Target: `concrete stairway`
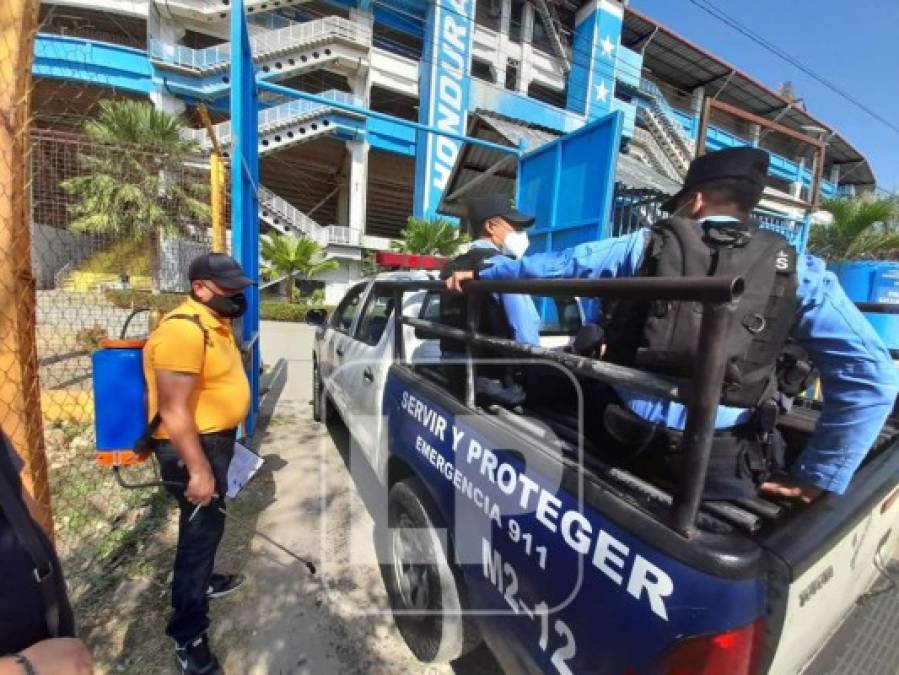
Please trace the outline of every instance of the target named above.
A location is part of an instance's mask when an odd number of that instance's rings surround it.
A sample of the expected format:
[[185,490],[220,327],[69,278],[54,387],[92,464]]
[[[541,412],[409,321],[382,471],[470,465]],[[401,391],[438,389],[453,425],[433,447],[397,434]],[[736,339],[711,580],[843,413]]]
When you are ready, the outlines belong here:
[[549,37],[552,48],[556,55],[560,60],[565,74],[571,71],[571,65],[568,50],[561,36],[562,30],[562,24],[555,7],[545,0],[535,0],[534,4]]
[[654,134],[647,130],[639,127],[635,127],[633,136],[629,143],[631,153],[660,173],[677,182],[681,182],[685,174],[685,169],[671,161],[669,153],[663,150],[658,143]]
[[678,170],[681,180],[685,174],[693,155],[693,142],[686,134],[676,118],[673,110],[656,84],[643,78],[638,88],[646,105],[638,106],[638,118],[653,136],[657,144],[664,152],[670,161]]
[[[259,142],[258,149],[260,155],[303,143],[313,139],[336,133],[351,139],[364,133],[364,116],[343,111],[328,105],[302,100],[293,100],[258,111]],[[231,123],[227,121],[214,125],[215,134],[225,153],[229,153],[232,142]],[[322,97],[348,104],[360,105],[351,94],[335,90],[330,90],[318,95]],[[184,136],[196,141],[206,150],[212,149],[206,130],[185,130]]]
[[[166,14],[196,21],[215,23],[227,18],[230,12],[230,0],[168,0],[157,3],[158,8]],[[310,0],[244,0],[244,8],[247,14],[251,15],[277,9],[286,8],[303,4]]]
[[[372,39],[370,30],[341,17],[333,16],[316,20],[290,24],[281,28],[257,31],[249,38],[254,61],[262,73],[273,79],[282,79],[325,67],[339,71],[355,71],[367,64]],[[231,47],[229,42],[199,50],[152,40],[149,47],[150,58],[158,68],[201,78],[223,74],[222,85],[227,85],[227,71],[230,65]]]
[[[347,227],[334,225],[323,226],[265,187],[260,185],[257,194],[260,207],[260,219],[268,225],[281,233],[307,237],[314,240],[323,246],[361,246],[361,236],[359,232]],[[334,252],[329,250],[329,255]]]

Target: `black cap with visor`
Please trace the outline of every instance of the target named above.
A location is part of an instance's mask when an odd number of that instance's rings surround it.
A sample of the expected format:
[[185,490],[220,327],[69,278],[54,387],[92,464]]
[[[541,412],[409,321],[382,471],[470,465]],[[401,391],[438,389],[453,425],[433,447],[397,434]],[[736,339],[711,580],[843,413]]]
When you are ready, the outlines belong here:
[[534,216],[522,213],[515,208],[513,200],[508,195],[500,194],[493,194],[488,196],[473,198],[468,203],[468,226],[471,236],[478,236],[484,223],[491,218],[500,217],[507,221],[511,226],[517,230],[525,229],[533,225],[535,220]]
[[231,256],[221,253],[211,253],[198,256],[191,261],[188,272],[189,281],[211,281],[223,289],[233,291],[242,290],[249,286],[258,285],[247,277],[239,263]]

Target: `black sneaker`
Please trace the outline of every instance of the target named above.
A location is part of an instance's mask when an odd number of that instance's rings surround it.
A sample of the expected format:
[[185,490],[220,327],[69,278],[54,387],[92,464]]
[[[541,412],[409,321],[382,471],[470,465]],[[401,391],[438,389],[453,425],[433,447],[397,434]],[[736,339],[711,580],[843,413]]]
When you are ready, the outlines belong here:
[[176,647],[176,655],[182,675],[222,675],[219,663],[208,647],[208,637],[204,634],[189,644],[183,647]]
[[206,593],[208,599],[217,599],[228,595],[236,591],[245,582],[245,576],[241,574],[228,575],[213,573]]

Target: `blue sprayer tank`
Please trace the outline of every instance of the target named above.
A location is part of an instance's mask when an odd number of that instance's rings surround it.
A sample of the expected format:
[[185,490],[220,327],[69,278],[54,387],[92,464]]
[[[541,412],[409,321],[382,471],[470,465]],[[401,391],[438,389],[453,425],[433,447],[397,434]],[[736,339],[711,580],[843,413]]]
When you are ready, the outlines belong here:
[[133,464],[141,460],[131,450],[147,428],[147,395],[142,363],[143,340],[103,340],[101,348],[92,355],[97,459],[101,465]]

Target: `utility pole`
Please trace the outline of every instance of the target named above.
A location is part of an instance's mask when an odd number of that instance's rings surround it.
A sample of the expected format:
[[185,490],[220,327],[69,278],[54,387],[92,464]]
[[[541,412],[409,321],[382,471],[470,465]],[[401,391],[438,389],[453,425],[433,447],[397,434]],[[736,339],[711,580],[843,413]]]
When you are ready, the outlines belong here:
[[3,263],[0,267],[0,424],[24,462],[23,483],[33,499],[32,514],[50,537],[53,533],[52,516],[43,433],[35,333],[35,286],[31,266],[30,200],[27,162],[29,142],[29,107],[34,36],[37,28],[39,0],[3,0],[0,4],[0,259]]

